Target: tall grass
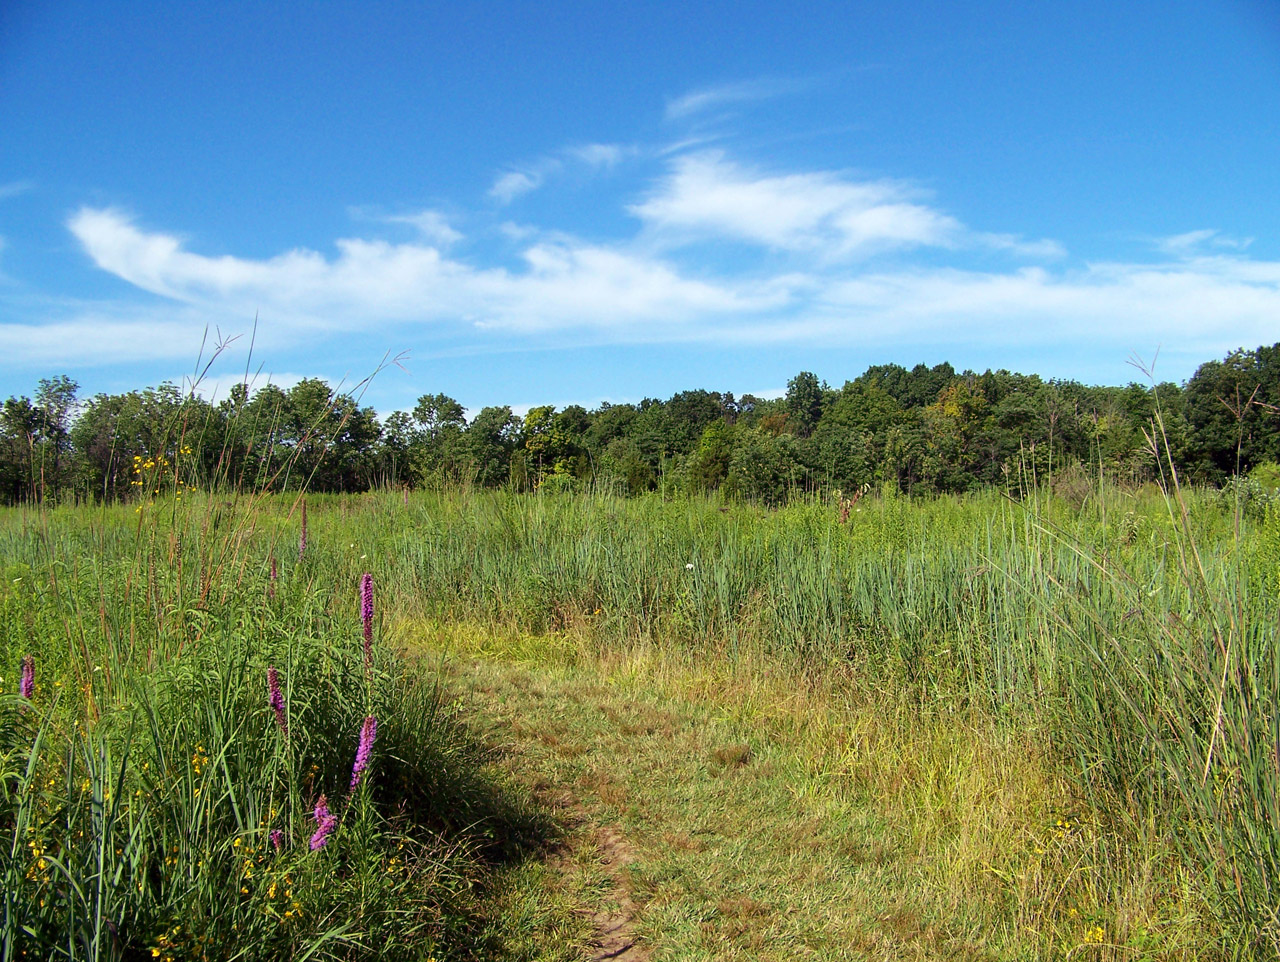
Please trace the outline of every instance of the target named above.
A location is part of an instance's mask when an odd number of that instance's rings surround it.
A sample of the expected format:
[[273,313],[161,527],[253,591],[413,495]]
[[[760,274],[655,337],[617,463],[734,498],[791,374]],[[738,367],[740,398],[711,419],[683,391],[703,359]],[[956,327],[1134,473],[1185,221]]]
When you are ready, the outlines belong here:
[[1052,618],[1062,637],[1088,651],[1090,659],[1070,691],[1071,730],[1087,787],[1129,799],[1131,809],[1156,813],[1207,887],[1227,925],[1230,945],[1242,955],[1280,956],[1280,655],[1277,651],[1280,515],[1270,505],[1248,529],[1239,502],[1217,497],[1219,514],[1231,512],[1234,536],[1214,546],[1197,530],[1194,503],[1172,473],[1164,497],[1169,534],[1165,566],[1174,576],[1158,583],[1105,557],[1087,557],[1110,592],[1105,607],[1091,597],[1076,597]]
[[[1188,615],[1189,603],[1178,598],[1175,534],[1157,499],[1108,492],[1112,522],[1103,525],[1098,508],[1075,509],[1053,501],[1034,511],[993,494],[929,501],[869,497],[844,526],[830,507],[818,501],[770,511],[744,506],[727,511],[712,501],[665,503],[658,499],[527,498],[507,495],[419,496],[407,512],[395,513],[376,496],[352,502],[313,500],[313,518],[331,518],[379,553],[405,601],[396,608],[439,618],[512,622],[535,631],[585,625],[602,643],[641,639],[728,650],[743,646],[817,665],[853,663],[873,672],[903,671],[924,687],[999,704],[1066,690],[1058,681],[1084,654],[1059,643],[1054,615],[1079,598],[1089,598],[1104,616],[1125,619],[1130,600],[1091,558],[1123,566],[1162,611]],[[1236,557],[1229,520],[1209,500],[1194,522],[1205,545],[1205,564],[1218,573]]]
[[[1280,511],[1238,514],[1212,492],[1146,490],[1097,489],[1080,506],[1039,491],[1018,502],[995,493],[911,501],[887,491],[861,499],[842,523],[837,505],[816,499],[772,510],[705,500],[461,492],[309,497],[309,548],[299,557],[296,501],[187,496],[181,508],[9,511],[0,524],[0,676],[0,791],[6,942],[72,958],[93,953],[236,945],[242,957],[406,955],[466,942],[469,849],[532,829],[484,784],[431,677],[400,662],[393,650],[442,620],[557,632],[596,648],[671,645],[706,658],[774,659],[905,698],[922,712],[969,711],[1044,734],[1110,837],[1154,831],[1178,843],[1182,876],[1220,908],[1219,948],[1277,955],[1278,822]],[[367,784],[346,792],[362,721],[376,715],[379,731]],[[365,668],[358,587],[366,570],[377,587],[375,659]],[[331,842],[315,853],[308,846],[321,793],[341,820]],[[267,667],[279,669],[288,707],[289,735],[279,730],[267,696]],[[38,691],[30,703],[14,693],[21,657],[35,654]],[[1126,876],[1098,858],[1101,888]],[[289,840],[278,852],[269,840],[275,827]]]
[[[317,534],[300,559],[295,551],[297,522],[284,503],[235,505],[190,494],[180,506],[6,512],[0,529],[0,958],[419,958],[468,944],[477,854],[498,839],[538,828],[483,781],[476,757],[430,672],[399,660],[377,633],[366,658],[358,590],[360,559]],[[378,720],[362,779],[353,789],[352,768],[368,717]],[[30,655],[36,668],[33,693],[18,691],[18,667]],[[321,798],[337,821],[330,835],[319,834]],[[281,714],[275,712],[267,679],[273,667],[280,682]]]
[[1280,512],[1242,518],[1216,492],[1101,489],[1080,507],[1040,493],[1019,504],[991,492],[966,498],[908,502],[891,494],[866,500],[841,524],[835,507],[816,500],[773,511],[710,502],[506,496],[424,497],[396,515],[378,497],[327,506],[356,530],[368,515],[367,537],[397,573],[406,595],[398,609],[428,619],[490,621],[540,631],[568,630],[600,647],[644,643],[681,646],[716,658],[746,654],[789,660],[806,671],[842,672],[859,684],[908,693],[922,710],[973,709],[1043,733],[1076,780],[1100,830],[1121,839],[1156,831],[1182,852],[1182,865],[1166,865],[1170,889],[1182,875],[1220,910],[1219,948],[1274,958],[1280,946],[1276,915],[1280,849],[1280,669],[1275,645],[1280,596]]

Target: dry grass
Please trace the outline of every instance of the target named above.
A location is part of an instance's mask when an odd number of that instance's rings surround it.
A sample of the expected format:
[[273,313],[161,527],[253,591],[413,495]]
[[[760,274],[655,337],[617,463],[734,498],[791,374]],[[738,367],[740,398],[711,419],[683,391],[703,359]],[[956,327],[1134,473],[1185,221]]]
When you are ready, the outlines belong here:
[[563,810],[570,808],[591,824],[617,826],[636,852],[624,875],[639,909],[636,928],[656,959],[867,959],[1200,958],[1198,909],[1186,881],[1171,874],[1172,854],[1153,835],[1104,833],[1075,794],[1044,733],[949,704],[934,707],[859,686],[852,677],[798,675],[770,664],[634,646],[626,652],[595,653],[583,634],[537,636],[512,630],[402,624],[401,636],[416,649],[445,654],[445,674],[460,692],[480,734],[501,749],[499,766]]

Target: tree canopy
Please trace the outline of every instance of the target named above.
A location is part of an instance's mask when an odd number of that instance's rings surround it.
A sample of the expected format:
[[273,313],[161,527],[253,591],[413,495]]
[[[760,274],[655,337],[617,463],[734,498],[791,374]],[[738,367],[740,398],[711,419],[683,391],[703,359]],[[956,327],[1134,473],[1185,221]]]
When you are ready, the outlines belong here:
[[484,407],[469,423],[461,403],[441,393],[422,395],[413,409],[382,418],[318,378],[305,379],[286,390],[270,384],[252,392],[240,383],[217,405],[168,384],[79,399],[77,382],[64,375],[39,380],[31,396],[11,396],[0,405],[0,500],[8,504],[39,500],[121,500],[192,487],[351,492],[382,485],[511,487],[514,491],[594,485],[633,495],[649,490],[711,492],[777,504],[796,490],[855,489],[867,484],[891,484],[909,493],[960,492],[980,486],[1051,478],[1070,468],[1132,484],[1152,477],[1157,469],[1149,438],[1157,414],[1179,470],[1192,481],[1213,484],[1280,460],[1280,344],[1236,351],[1201,365],[1185,384],[1090,386],[997,370],[956,372],[952,365],[875,365],[836,389],[806,370],[790,378],[784,397],[771,400],[703,389],[598,408],[536,406],[519,418],[508,405]]

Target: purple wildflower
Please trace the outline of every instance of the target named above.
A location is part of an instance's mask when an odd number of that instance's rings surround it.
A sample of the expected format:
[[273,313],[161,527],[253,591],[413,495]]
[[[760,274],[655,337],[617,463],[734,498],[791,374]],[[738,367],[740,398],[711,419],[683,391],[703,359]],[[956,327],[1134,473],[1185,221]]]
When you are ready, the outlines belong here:
[[337,817],[331,814],[328,808],[326,796],[322,794],[317,802],[314,812],[314,817],[318,827],[310,840],[310,850],[315,851],[321,848],[327,843],[328,837],[336,827],[338,823]]
[[372,655],[373,617],[374,610],[373,597],[373,579],[371,573],[365,572],[361,578],[361,614],[363,630],[365,655],[366,663],[370,662]]
[[365,718],[362,726],[356,755],[352,770],[350,788],[352,792],[359,785],[363,774],[368,764],[377,731],[377,719],[371,715]]
[[19,694],[24,698],[28,700],[32,699],[34,695],[34,659],[32,655],[28,654],[22,660],[21,675],[19,689]]
[[299,561],[301,561],[305,552],[307,545],[307,508],[305,498],[301,503],[301,518],[299,548]]
[[274,849],[278,851],[282,848],[284,836],[283,830],[277,828],[270,831],[269,836],[270,841]]
[[277,722],[282,732],[288,734],[288,728],[285,711],[285,706],[280,683],[278,671],[274,666],[269,666],[267,674],[269,693],[269,703],[275,714]]
[[275,599],[275,583],[278,578],[277,559],[273,554],[270,563],[270,578],[268,588],[268,595],[270,599]]

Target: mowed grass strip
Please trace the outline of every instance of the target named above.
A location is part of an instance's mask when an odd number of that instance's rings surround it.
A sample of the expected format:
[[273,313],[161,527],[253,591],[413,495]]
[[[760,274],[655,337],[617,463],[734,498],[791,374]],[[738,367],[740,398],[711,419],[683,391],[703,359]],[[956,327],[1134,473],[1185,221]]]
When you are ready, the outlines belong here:
[[417,622],[400,626],[398,633],[411,650],[441,656],[442,672],[478,736],[495,748],[495,768],[523,783],[570,828],[577,868],[569,870],[585,916],[616,895],[591,857],[602,827],[620,833],[633,853],[622,874],[637,908],[634,932],[652,959],[846,959],[1195,958],[1196,909],[1175,878],[1152,884],[1175,864],[1153,839],[1139,858],[1088,821],[1038,735],[954,710],[929,711],[890,694],[862,691],[852,679],[816,680],[769,665],[636,647],[626,652],[598,653],[568,636]]

